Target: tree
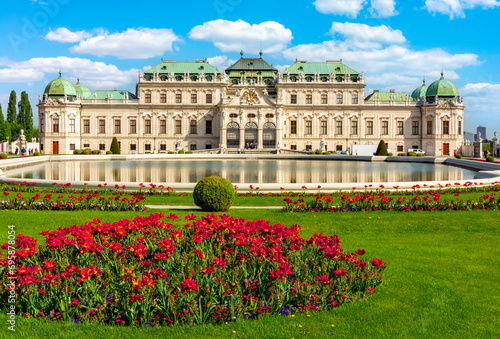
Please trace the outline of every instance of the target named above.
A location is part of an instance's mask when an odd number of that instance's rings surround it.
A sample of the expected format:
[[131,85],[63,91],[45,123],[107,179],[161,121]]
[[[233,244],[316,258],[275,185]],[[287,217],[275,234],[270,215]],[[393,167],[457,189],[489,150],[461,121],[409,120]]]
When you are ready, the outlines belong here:
[[387,148],[385,142],[382,140],[381,139],[377,148],[376,155],[379,156],[387,156],[388,152],[387,153]]
[[0,105],[0,124],[1,124],[5,121],[3,116],[1,104]]
[[12,135],[11,131],[11,127],[9,123],[6,121],[4,121],[4,122],[0,124],[0,142],[9,141]]
[[17,98],[16,93],[13,89],[10,94],[7,112],[7,121],[10,123],[15,123],[16,121],[16,104]]
[[110,151],[114,154],[120,154],[120,149],[117,138],[115,137],[114,136],[111,144]]
[[20,126],[25,131],[25,135],[31,137],[31,131],[33,128],[33,115],[31,106],[27,92],[23,91],[21,94],[21,99],[18,106],[19,110],[17,116],[17,122]]

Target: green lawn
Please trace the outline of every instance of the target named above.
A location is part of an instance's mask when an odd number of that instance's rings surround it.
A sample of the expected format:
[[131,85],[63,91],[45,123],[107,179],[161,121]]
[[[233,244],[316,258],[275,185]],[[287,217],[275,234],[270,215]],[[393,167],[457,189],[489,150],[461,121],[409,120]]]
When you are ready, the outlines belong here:
[[[450,337],[457,338],[476,337],[487,338],[500,336],[500,294],[500,233],[498,229],[499,211],[408,212],[308,213],[285,213],[275,210],[231,210],[228,215],[250,219],[262,218],[275,223],[303,225],[302,235],[308,239],[314,232],[339,235],[344,248],[348,251],[365,248],[367,258],[377,257],[389,263],[383,274],[383,283],[371,298],[342,307],[331,312],[314,313],[292,317],[267,316],[257,321],[238,320],[227,325],[147,329],[121,328],[83,324],[48,323],[17,317],[16,337],[114,337],[231,338],[236,330],[235,338],[282,338],[385,337]],[[148,213],[126,212],[105,212],[85,211],[71,212],[1,211],[0,216],[0,243],[5,243],[7,236],[6,225],[15,224],[17,232],[41,238],[38,234],[41,230],[52,229],[99,218],[103,221],[112,221]],[[184,223],[183,215],[194,212],[164,210],[167,215],[172,212],[180,216],[179,222]],[[0,330],[0,337],[7,337],[7,327],[3,325]],[[0,317],[0,322],[6,324],[4,312]]]

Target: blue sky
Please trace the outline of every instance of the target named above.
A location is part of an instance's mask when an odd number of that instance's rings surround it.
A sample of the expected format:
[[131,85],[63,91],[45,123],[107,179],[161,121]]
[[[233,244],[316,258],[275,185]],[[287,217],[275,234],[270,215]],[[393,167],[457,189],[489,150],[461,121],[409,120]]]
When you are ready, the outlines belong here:
[[465,130],[473,132],[478,125],[486,125],[488,137],[492,137],[494,131],[500,131],[500,34],[500,0],[327,0],[283,2],[274,0],[260,1],[237,0],[112,2],[88,0],[3,0],[3,10],[0,14],[0,100],[5,117],[9,93],[13,88],[19,95],[24,89],[29,93],[36,117],[37,96],[43,92],[47,82],[57,77],[60,67],[65,78],[75,83],[77,76],[91,90],[120,88],[134,92],[139,72],[160,62],[161,58],[183,61],[206,58],[221,71],[240,57],[239,52],[242,48],[246,56],[257,55],[262,47],[264,59],[280,69],[292,64],[295,59],[320,62],[342,59],[345,64],[365,74],[366,96],[374,89],[411,92],[420,85],[424,76],[428,84],[439,78],[439,74],[443,69],[446,78],[455,84],[464,98],[466,107]]

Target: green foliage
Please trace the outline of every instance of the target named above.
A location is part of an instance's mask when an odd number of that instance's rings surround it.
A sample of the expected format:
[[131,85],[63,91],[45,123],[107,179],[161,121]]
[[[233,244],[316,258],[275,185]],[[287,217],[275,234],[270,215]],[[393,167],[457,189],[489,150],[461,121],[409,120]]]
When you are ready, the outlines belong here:
[[315,154],[316,154],[320,155],[324,153],[320,150],[318,148],[316,151],[315,149]]
[[178,154],[184,154],[185,153],[184,150],[182,150],[182,149],[178,151]]
[[2,121],[4,122],[0,123],[0,142],[9,141],[12,135],[10,123],[6,121]]
[[393,156],[393,153],[389,153],[391,152],[387,153],[387,156]]
[[18,125],[25,131],[25,135],[29,141],[31,138],[31,131],[33,128],[33,115],[31,106],[27,92],[23,91],[21,94],[21,99],[18,105],[19,109],[16,119]]
[[106,151],[107,156],[108,155],[113,154],[113,152],[108,150],[109,151]]
[[100,150],[92,150],[91,154],[92,153],[93,155],[97,155],[102,153],[101,152]]
[[486,158],[486,162],[494,162],[494,157],[492,156],[487,156]]
[[172,151],[168,151],[168,154],[176,154],[176,152]]
[[311,150],[312,151],[308,151],[308,154],[312,154],[310,155],[317,154],[315,152]]
[[1,103],[0,106],[0,124],[2,124],[5,120],[3,115]]
[[73,154],[78,155],[82,154],[84,151],[80,149],[75,149],[73,152]]
[[483,143],[482,146],[483,153],[486,149],[490,154],[492,151],[492,145],[489,143]]
[[407,154],[403,152],[399,153],[398,152],[398,156],[407,156]]
[[16,104],[17,98],[16,93],[13,89],[10,94],[8,105],[7,114],[7,121],[11,124],[16,122]]
[[323,155],[331,155],[331,153],[329,152],[323,152]]
[[4,153],[0,153],[0,158],[5,159],[9,158],[8,157],[8,155]]
[[[112,154],[120,154],[120,149],[117,138],[115,137],[114,136],[111,145],[110,150]],[[108,154],[107,152],[106,154]]]
[[83,154],[88,155],[89,155],[93,152],[92,151],[91,149],[84,149],[83,152]]
[[384,141],[382,140],[381,140],[378,145],[377,150],[375,154],[375,155],[380,156],[387,156],[388,154],[386,145]]
[[414,152],[409,152],[408,151],[407,156],[415,156],[418,155]]
[[40,156],[40,153],[37,151],[36,151],[32,154],[35,156]]
[[209,176],[211,177],[206,177],[200,180],[195,187],[193,193],[194,203],[205,211],[209,211],[213,212],[220,211],[227,211],[232,206],[235,195],[235,190],[231,182],[224,178],[216,176]]
[[462,159],[462,155],[460,154],[456,154],[456,156],[454,156],[458,159]]
[[193,154],[193,152],[191,151],[186,151],[185,154]]
[[424,157],[425,155],[426,154],[419,153],[415,155],[419,157]]

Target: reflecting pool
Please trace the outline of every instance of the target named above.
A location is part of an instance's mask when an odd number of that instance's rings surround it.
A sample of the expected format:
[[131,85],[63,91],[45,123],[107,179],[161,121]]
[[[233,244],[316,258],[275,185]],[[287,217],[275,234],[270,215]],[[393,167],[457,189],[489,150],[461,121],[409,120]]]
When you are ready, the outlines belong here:
[[214,175],[225,177],[233,183],[272,183],[276,184],[317,183],[398,182],[472,180],[477,172],[466,169],[438,164],[417,163],[311,160],[271,160],[267,159],[189,160],[173,159],[169,160],[115,161],[72,161],[50,162],[6,171],[5,176],[15,178],[73,181],[127,182],[146,183],[195,183],[204,177]]

